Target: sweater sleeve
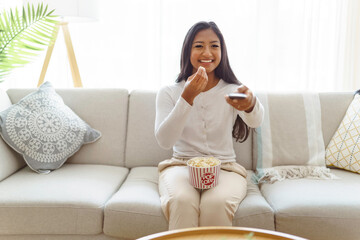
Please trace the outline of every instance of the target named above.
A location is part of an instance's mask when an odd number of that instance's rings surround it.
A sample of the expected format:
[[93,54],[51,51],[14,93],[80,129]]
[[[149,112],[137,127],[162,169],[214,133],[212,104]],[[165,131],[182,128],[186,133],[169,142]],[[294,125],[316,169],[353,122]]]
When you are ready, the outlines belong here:
[[158,93],[156,99],[156,108],[155,131],[155,136],[158,143],[162,148],[168,149],[172,148],[181,135],[185,126],[187,119],[192,108],[193,107],[189,104],[180,96],[178,100],[174,103],[170,93],[172,91],[168,88],[162,88]]
[[264,108],[263,106],[257,97],[256,98],[256,102],[253,110],[249,113],[248,113],[244,111],[236,111],[242,119],[247,125],[248,126],[252,128],[256,128],[260,126],[261,125],[264,118]]

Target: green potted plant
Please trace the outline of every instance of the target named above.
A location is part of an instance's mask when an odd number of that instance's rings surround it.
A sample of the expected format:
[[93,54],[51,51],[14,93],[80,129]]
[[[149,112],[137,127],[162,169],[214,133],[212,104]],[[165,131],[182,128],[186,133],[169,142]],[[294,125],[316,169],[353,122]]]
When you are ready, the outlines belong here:
[[54,10],[49,10],[47,5],[44,6],[42,2],[36,6],[28,4],[27,7],[23,6],[21,14],[17,8],[13,9],[5,10],[0,14],[0,82],[4,81],[5,77],[15,68],[23,66],[31,61],[42,52],[45,48],[54,43],[59,23],[58,16],[53,15]]

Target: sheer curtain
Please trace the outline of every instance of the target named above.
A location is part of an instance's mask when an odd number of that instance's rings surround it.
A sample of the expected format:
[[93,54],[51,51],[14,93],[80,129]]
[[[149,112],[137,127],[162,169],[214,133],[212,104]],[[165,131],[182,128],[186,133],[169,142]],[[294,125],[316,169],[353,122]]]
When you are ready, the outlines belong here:
[[[115,87],[132,89],[144,89],[155,90],[162,86],[173,83],[179,71],[181,46],[187,31],[195,22],[203,20],[216,22],[225,37],[231,65],[239,80],[256,91],[314,91],[353,91],[360,88],[360,6],[358,0],[259,0],[253,1],[239,0],[103,0],[99,2],[100,19],[98,22],[86,24],[69,24],[70,31],[84,87],[89,88],[108,88]],[[72,80],[62,36],[60,31],[45,79],[60,88],[72,87]],[[14,71],[4,83],[0,83],[0,88],[17,87],[36,87],[45,54],[44,52],[37,60],[23,68]]]

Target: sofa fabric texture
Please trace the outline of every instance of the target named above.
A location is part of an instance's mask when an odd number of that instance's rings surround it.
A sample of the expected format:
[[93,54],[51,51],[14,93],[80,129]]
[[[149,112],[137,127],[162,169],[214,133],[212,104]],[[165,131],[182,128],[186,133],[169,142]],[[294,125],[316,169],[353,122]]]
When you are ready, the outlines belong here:
[[360,222],[359,210],[360,194],[354,194],[355,189],[360,189],[359,175],[341,170],[337,169],[330,170],[340,179],[328,180],[304,179],[298,179],[286,180],[272,184],[263,184],[261,187],[261,192],[276,214],[275,220],[276,230],[284,232],[289,232],[306,238],[319,240],[334,239],[358,239],[360,232],[359,228]]
[[131,169],[126,181],[121,188],[107,204],[105,208],[104,229],[105,233],[111,236],[123,236],[130,239],[138,238],[138,232],[140,231],[145,235],[152,234],[155,227],[159,231],[164,231],[168,230],[168,223],[163,215],[160,203],[160,196],[158,192],[158,172],[157,167],[136,167]]
[[128,169],[121,167],[114,167],[102,165],[66,164],[63,167],[49,174],[45,175],[33,173],[28,167],[24,168],[1,182],[0,187],[0,191],[7,194],[0,194],[0,234],[97,234],[102,232],[103,207],[108,199],[115,193],[128,173]]
[[[124,89],[55,89],[66,105],[70,107],[78,116],[103,135],[94,143],[85,145],[60,168],[46,175],[36,173],[26,166],[21,157],[0,138],[0,240],[71,239],[87,239],[106,240],[115,239],[128,240],[167,230],[168,224],[161,210],[158,188],[158,162],[171,157],[171,151],[162,149],[157,145],[154,135],[155,105],[156,92],[137,90],[130,93]],[[235,213],[233,221],[234,226],[252,227],[279,231],[317,240],[357,239],[360,234],[359,224],[360,208],[359,189],[360,175],[353,172],[333,168],[329,171],[339,179],[323,180],[306,178],[296,179],[287,179],[270,184],[257,185],[251,179],[256,169],[256,162],[253,154],[256,129],[244,143],[234,143],[237,162],[247,169],[247,194]],[[353,93],[319,93],[321,117],[316,124],[321,126],[323,142],[323,147],[327,146],[342,120],[353,98]],[[0,91],[0,111],[17,102],[36,89],[11,89],[6,92]],[[296,125],[297,118],[303,118],[292,101],[297,95],[290,93],[273,95],[280,101],[288,102],[288,107],[281,110],[294,115],[285,128],[294,133],[299,130],[288,126]],[[286,156],[291,161],[297,161],[296,153],[304,154],[294,145],[289,145],[295,152]],[[269,101],[269,111],[274,111],[276,102]],[[276,128],[270,131],[278,135]],[[272,148],[282,147],[275,143]]]
[[129,105],[127,133],[126,156],[126,167],[133,168],[131,167],[152,166],[156,166],[160,161],[171,158],[172,154],[172,150],[165,150],[160,147],[156,141],[154,132],[155,116],[155,92],[144,91],[134,90],[129,97]]

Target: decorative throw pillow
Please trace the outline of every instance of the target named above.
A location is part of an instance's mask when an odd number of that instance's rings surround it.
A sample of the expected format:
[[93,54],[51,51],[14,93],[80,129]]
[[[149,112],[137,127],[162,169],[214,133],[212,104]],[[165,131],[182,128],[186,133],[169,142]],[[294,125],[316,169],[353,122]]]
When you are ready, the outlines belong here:
[[256,172],[253,179],[258,183],[272,183],[280,180],[306,177],[327,179],[328,178],[337,178],[325,167],[325,149],[322,132],[321,123],[321,112],[319,96],[315,93],[306,93],[302,94],[298,93],[284,94],[277,93],[275,94],[259,94],[257,95],[264,107],[265,113],[263,124],[255,132],[253,140],[254,140],[253,156],[256,163]]
[[69,157],[76,153],[80,148],[84,144],[93,142],[99,139],[101,135],[99,131],[93,129],[81,119],[68,107],[64,103],[61,97],[55,91],[49,81],[41,85],[37,91],[26,96],[18,102],[0,113],[0,133],[5,142],[11,146],[14,150],[23,155],[26,162],[31,169],[39,173],[47,173],[61,167]]
[[326,165],[332,166],[354,172],[360,173],[360,95],[356,94],[353,100],[349,106],[345,115],[337,130],[331,140],[326,149]]

